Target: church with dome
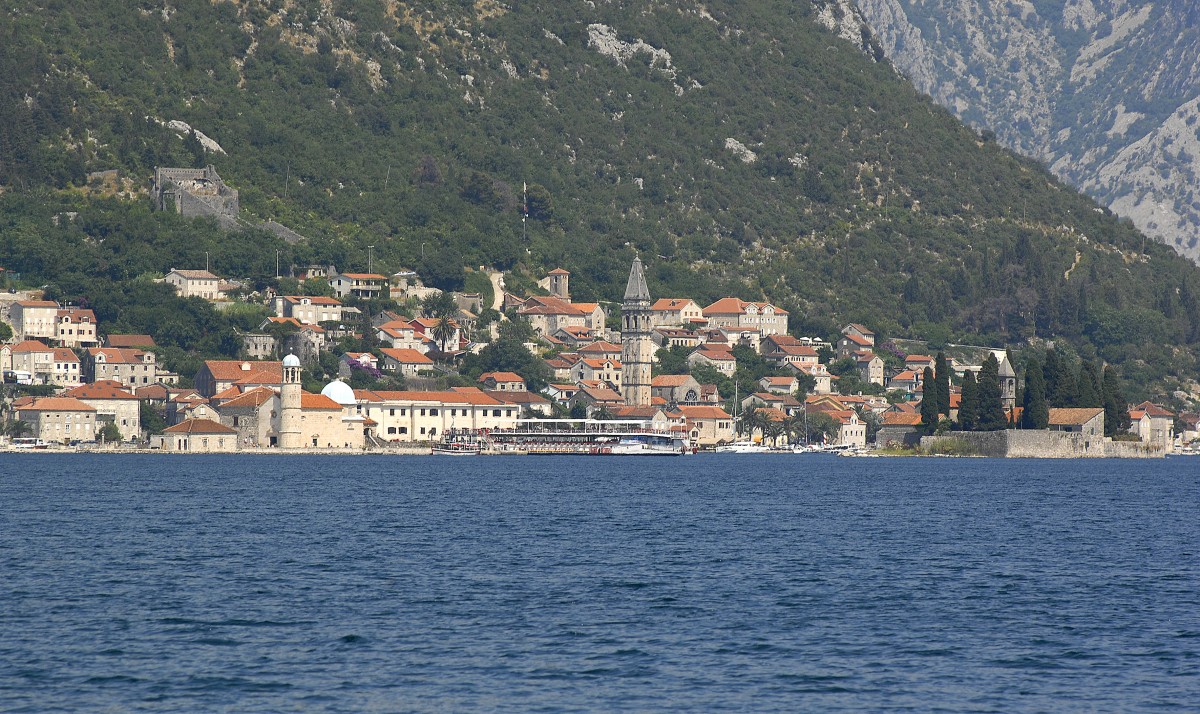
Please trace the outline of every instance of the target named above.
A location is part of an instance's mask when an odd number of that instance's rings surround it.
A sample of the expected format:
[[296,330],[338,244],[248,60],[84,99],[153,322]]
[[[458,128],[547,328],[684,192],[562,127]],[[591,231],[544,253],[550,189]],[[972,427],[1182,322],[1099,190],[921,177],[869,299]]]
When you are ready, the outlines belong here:
[[243,365],[226,365],[214,362],[209,365],[211,373],[220,377],[227,371],[235,377],[241,374],[253,375],[228,384],[214,384],[215,388],[225,387],[208,399],[221,425],[237,432],[237,449],[269,448],[290,449],[335,449],[362,450],[366,444],[369,421],[357,412],[354,393],[350,386],[339,380],[329,383],[319,395],[304,391],[301,386],[301,361],[290,353],[280,362],[251,362],[249,371]]

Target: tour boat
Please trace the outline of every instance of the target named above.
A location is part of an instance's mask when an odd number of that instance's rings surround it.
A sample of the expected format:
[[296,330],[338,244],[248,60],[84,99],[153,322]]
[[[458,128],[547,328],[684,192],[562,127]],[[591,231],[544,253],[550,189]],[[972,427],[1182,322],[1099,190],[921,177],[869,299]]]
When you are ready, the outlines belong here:
[[687,438],[682,432],[660,428],[643,421],[576,419],[519,419],[513,429],[490,430],[485,436],[493,449],[499,452],[520,453],[535,455],[563,454],[568,455],[647,455],[672,456],[692,453]]

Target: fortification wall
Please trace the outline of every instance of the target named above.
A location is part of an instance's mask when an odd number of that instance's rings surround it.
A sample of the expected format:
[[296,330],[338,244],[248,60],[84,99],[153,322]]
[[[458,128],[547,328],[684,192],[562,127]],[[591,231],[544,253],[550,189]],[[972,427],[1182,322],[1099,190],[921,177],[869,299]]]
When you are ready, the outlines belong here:
[[974,455],[1001,458],[1155,458],[1165,456],[1164,451],[1149,444],[1138,442],[1115,442],[1103,437],[1086,437],[1080,433],[1030,430],[1004,430],[989,432],[951,432],[941,435],[921,437],[921,448],[927,451],[937,451],[940,444],[945,449],[953,451],[955,446],[963,445]]

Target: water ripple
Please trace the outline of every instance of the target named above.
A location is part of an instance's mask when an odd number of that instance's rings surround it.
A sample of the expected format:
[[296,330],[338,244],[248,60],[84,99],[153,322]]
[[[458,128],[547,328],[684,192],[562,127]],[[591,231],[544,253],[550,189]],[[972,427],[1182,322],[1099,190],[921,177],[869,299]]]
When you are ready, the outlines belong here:
[[696,456],[672,460],[573,459],[279,458],[273,471],[230,457],[6,456],[0,466],[0,704],[4,711],[650,711],[1194,711],[1200,684],[1200,472],[1183,458],[1147,463]]

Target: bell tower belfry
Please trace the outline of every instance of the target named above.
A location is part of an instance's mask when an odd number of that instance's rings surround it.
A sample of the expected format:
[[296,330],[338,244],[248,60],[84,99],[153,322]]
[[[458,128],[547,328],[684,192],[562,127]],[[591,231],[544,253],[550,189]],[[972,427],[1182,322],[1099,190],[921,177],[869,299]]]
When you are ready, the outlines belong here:
[[622,306],[622,391],[625,405],[634,406],[649,406],[651,402],[651,371],[653,355],[653,343],[650,337],[652,327],[650,297],[640,257],[635,257],[630,272]]
[[280,394],[280,417],[279,448],[300,448],[304,445],[302,441],[301,426],[302,407],[301,402],[301,362],[294,354],[287,354],[282,362],[283,381]]

